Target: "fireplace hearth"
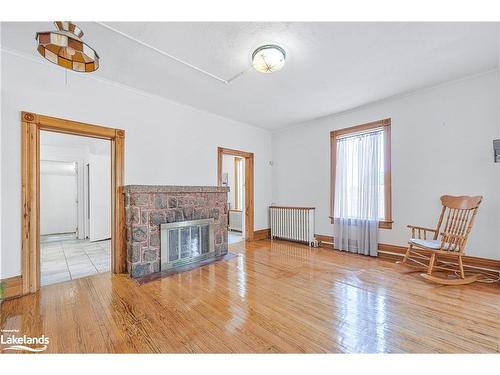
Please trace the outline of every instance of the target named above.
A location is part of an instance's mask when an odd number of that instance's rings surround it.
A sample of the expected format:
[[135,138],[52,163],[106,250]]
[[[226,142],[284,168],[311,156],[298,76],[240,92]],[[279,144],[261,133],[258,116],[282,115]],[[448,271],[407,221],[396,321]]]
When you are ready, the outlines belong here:
[[204,186],[166,186],[144,185],[129,185],[124,187],[126,216],[127,248],[127,263],[129,274],[135,278],[166,270],[173,270],[184,267],[188,264],[204,263],[211,258],[220,258],[228,253],[227,235],[228,214],[227,205],[227,197],[228,187]]

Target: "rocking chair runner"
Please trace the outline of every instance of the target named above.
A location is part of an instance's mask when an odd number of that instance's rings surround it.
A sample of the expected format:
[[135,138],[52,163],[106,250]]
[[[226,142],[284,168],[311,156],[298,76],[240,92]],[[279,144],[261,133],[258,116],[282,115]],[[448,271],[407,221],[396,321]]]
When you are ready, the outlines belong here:
[[[446,195],[440,198],[443,206],[436,229],[407,225],[411,230],[411,237],[407,251],[401,263],[427,272],[420,275],[424,278],[440,284],[451,285],[459,285],[472,283],[478,279],[478,275],[465,276],[462,259],[471,229],[483,196],[458,196],[458,197]],[[458,262],[458,270],[455,264],[438,260],[438,255],[455,258]],[[449,272],[458,277],[452,278],[434,276],[433,272]],[[433,234],[430,239],[428,235],[429,232]]]

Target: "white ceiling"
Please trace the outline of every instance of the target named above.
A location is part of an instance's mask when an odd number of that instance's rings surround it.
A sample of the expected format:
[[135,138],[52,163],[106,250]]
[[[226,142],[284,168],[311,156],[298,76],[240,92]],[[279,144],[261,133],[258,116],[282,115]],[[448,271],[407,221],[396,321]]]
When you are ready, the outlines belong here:
[[[106,23],[122,32],[226,80],[242,72],[241,76],[226,84],[166,57],[96,23],[76,22],[85,31],[84,40],[98,51],[102,63],[98,71],[92,74],[223,116],[265,128],[274,129],[349,109],[394,95],[492,69],[498,65],[498,32],[496,23],[221,23],[165,23]],[[34,32],[54,29],[50,22],[31,23],[2,23],[2,45],[33,56],[35,47]],[[261,74],[249,68],[251,52],[260,45],[269,42],[279,44],[287,51],[287,61],[282,71],[272,74]]]
[[110,154],[111,145],[109,140],[95,138],[84,136],[73,135],[47,131],[41,131],[40,136],[40,141],[41,147],[46,146],[50,146],[70,148],[76,148],[85,149],[94,154]]

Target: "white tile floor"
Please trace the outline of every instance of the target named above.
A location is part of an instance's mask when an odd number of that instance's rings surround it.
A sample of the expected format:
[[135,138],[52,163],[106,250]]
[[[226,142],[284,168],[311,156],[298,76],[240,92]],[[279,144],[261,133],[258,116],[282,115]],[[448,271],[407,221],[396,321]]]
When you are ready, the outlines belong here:
[[41,286],[62,282],[103,272],[108,272],[110,269],[110,240],[91,242],[88,240],[77,240],[74,235],[61,235],[57,236],[42,236],[41,241]]
[[228,244],[231,244],[239,242],[243,240],[241,232],[232,231],[228,231]]

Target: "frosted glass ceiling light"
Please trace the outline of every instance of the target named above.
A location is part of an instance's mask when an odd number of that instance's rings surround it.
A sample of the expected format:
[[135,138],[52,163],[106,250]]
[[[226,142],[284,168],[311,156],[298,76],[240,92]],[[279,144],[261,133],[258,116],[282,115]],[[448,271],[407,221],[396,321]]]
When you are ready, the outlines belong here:
[[280,47],[276,45],[265,45],[258,48],[253,52],[252,57],[252,64],[254,68],[259,72],[264,73],[272,73],[281,70],[284,65],[285,61],[286,55],[285,51]]
[[94,72],[99,66],[99,57],[95,50],[82,41],[83,31],[74,24],[67,21],[56,21],[55,24],[58,30],[37,33],[36,38],[38,45],[37,49],[42,56],[53,63],[70,70],[81,72]]

